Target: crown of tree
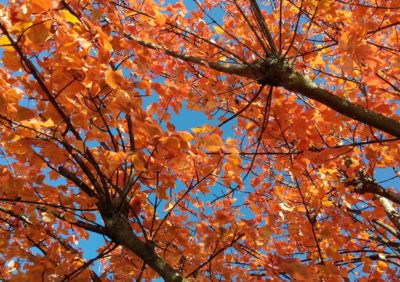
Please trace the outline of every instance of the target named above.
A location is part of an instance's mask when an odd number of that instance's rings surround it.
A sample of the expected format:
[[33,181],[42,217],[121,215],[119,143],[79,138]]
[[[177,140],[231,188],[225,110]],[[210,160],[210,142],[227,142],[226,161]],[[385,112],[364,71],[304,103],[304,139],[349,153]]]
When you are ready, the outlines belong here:
[[[0,6],[0,280],[27,281],[147,281],[161,277],[167,281],[208,281],[305,280],[309,281],[398,280],[400,260],[400,192],[399,188],[400,132],[399,99],[400,95],[399,2],[394,0],[274,0],[270,1],[242,0],[169,1],[139,0],[12,0]],[[191,128],[182,128],[183,120],[195,119],[200,113],[210,120]],[[97,255],[88,258],[85,246],[99,239]]]

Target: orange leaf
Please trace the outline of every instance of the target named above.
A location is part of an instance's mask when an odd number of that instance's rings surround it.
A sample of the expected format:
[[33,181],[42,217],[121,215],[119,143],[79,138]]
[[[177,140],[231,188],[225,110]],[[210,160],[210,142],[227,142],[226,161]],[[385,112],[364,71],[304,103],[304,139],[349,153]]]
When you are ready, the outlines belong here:
[[55,7],[54,6],[56,2],[52,0],[32,0],[30,1],[32,12],[35,13],[41,13],[46,12],[51,9]]
[[220,136],[216,134],[211,134],[213,135],[207,136],[203,139],[203,144],[205,149],[210,151],[213,152],[218,151],[220,150],[222,145],[223,145],[223,141]]
[[21,69],[21,62],[16,54],[12,51],[6,50],[5,52],[4,50],[2,61],[5,67],[8,68],[13,71],[17,71]]
[[119,89],[121,84],[123,80],[123,76],[121,71],[114,71],[110,69],[106,71],[105,79],[107,84],[112,88],[115,89]]
[[51,23],[50,21],[46,21],[46,22],[35,25],[28,29],[26,33],[26,37],[34,44],[41,44],[47,40],[50,35],[50,31]]
[[146,171],[145,165],[146,167],[146,161],[144,157],[140,154],[134,153],[130,158],[134,165],[135,170],[138,171]]
[[164,138],[160,138],[160,142],[169,149],[176,150],[180,148],[180,140],[176,137],[162,137]]

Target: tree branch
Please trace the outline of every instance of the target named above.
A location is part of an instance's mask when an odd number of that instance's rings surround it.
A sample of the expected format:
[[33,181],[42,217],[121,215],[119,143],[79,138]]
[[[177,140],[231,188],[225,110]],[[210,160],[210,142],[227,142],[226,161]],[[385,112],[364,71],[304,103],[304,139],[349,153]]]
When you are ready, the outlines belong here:
[[143,242],[133,233],[127,218],[120,214],[113,214],[112,216],[103,218],[104,221],[108,230],[109,236],[114,242],[127,248],[139,257],[148,265],[156,271],[165,281],[178,282],[187,281],[182,275],[163,260],[155,251],[154,246],[148,243]]
[[377,196],[381,196],[397,204],[400,204],[400,196],[399,194],[386,189],[385,189],[373,180],[362,179],[358,179],[350,182],[349,184],[355,186],[355,192],[361,194],[367,193],[371,193]]
[[350,118],[376,128],[396,137],[400,137],[400,122],[376,112],[363,107],[333,94],[331,92],[320,87],[307,76],[301,73],[294,71],[290,65],[283,61],[277,60],[258,60],[249,65],[238,65],[222,64],[168,49],[164,48],[159,45],[138,39],[128,34],[124,34],[126,38],[135,42],[144,47],[158,51],[162,50],[166,55],[192,63],[208,67],[214,70],[227,74],[237,75],[243,77],[257,80],[262,83],[274,86],[279,86],[291,91],[301,94],[313,100],[317,101],[334,110]]
[[381,196],[376,196],[379,201],[381,204],[390,220],[396,228],[399,233],[400,230],[400,216],[397,210],[393,207],[391,202],[387,199]]

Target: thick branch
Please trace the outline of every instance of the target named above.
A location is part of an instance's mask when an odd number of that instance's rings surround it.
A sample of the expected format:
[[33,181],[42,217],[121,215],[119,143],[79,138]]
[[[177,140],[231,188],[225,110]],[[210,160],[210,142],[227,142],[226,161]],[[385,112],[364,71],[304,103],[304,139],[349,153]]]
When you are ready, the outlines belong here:
[[[255,75],[250,78],[258,79],[263,83],[283,87],[288,90],[301,94],[313,100],[317,101],[334,110],[350,118],[376,128],[396,137],[400,137],[400,122],[368,109],[337,96],[326,90],[317,86],[317,84],[310,80],[307,76],[293,70],[283,62],[275,61],[265,61],[252,64],[260,70],[252,73]],[[246,72],[245,70],[242,70],[243,73],[250,73],[251,71]]]
[[395,203],[400,204],[400,195],[389,190],[385,189],[377,183],[372,180],[364,179],[359,179],[354,181],[350,184],[356,186],[354,191],[360,194],[369,193],[374,194],[375,198],[378,199],[385,211],[390,220],[396,228],[400,232],[400,215],[398,211],[393,207],[391,202]]
[[396,230],[391,226],[380,220],[374,220],[372,221],[378,225],[383,228],[394,236],[398,237],[400,240],[400,235],[399,231]]
[[315,100],[340,113],[350,118],[361,122],[365,124],[376,128],[396,137],[400,137],[400,122],[376,112],[368,109],[337,96],[326,90],[319,87],[306,76],[297,72],[286,72],[282,74],[282,79],[280,85],[288,90],[299,93],[311,99]]
[[166,49],[161,46],[138,39],[128,34],[124,34],[126,38],[134,41],[141,46],[155,50],[162,50],[167,55],[192,63],[209,67],[214,70],[227,74],[237,75],[243,77],[257,80],[264,84],[275,86],[279,86],[291,91],[301,94],[313,100],[317,101],[334,110],[350,118],[376,128],[393,136],[400,137],[400,122],[376,112],[368,109],[337,96],[322,88],[312,81],[305,75],[295,71],[280,60],[259,60],[249,65],[238,65],[222,64],[210,61],[197,57]]
[[125,247],[131,251],[139,257],[148,265],[156,271],[166,281],[176,282],[187,281],[179,272],[174,269],[169,265],[159,256],[156,253],[153,245],[142,242],[132,231],[128,219],[119,214],[115,214],[110,217],[103,218],[107,227],[109,235],[114,242],[121,245]]
[[400,216],[397,210],[393,207],[391,202],[387,199],[381,196],[376,196],[379,201],[381,204],[390,220],[396,228],[398,232],[399,230],[400,232]]
[[381,196],[397,204],[400,204],[400,196],[399,194],[386,189],[381,186],[377,183],[372,180],[355,180],[350,183],[350,184],[355,186],[355,192],[362,194],[367,193],[371,193],[377,196]]

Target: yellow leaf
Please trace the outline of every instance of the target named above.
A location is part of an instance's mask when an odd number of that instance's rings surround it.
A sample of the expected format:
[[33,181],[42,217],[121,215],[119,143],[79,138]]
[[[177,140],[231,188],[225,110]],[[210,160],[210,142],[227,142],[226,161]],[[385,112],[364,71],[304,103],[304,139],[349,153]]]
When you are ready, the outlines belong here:
[[377,263],[377,270],[382,273],[382,272],[386,271],[387,267],[387,263],[384,261],[378,260]]
[[224,31],[221,27],[217,26],[214,26],[215,31],[219,34],[222,34]]
[[29,21],[30,22],[19,22],[15,23],[12,27],[12,30],[20,33],[24,32],[29,28],[31,27],[33,23]]
[[214,129],[213,127],[207,124],[203,125],[205,126],[193,128],[191,130],[195,133],[199,134],[212,132]]
[[66,21],[67,21],[74,24],[80,24],[80,23],[79,19],[67,10],[61,10],[60,13]]
[[161,25],[165,23],[165,19],[163,14],[159,13],[157,13],[155,17],[155,23],[159,25]]
[[54,121],[53,123],[52,119],[50,119],[46,120],[47,121],[41,123],[41,126],[46,127],[50,127],[54,126]]
[[179,132],[181,140],[180,141],[180,148],[184,150],[189,149],[191,146],[190,141],[193,140],[193,135],[186,131],[182,131],[180,132]]
[[10,40],[4,35],[0,37],[0,47],[4,47],[2,48],[6,47],[3,45],[7,45],[11,44]]
[[132,12],[126,13],[125,16],[127,18],[138,14],[138,12],[134,11]]
[[194,140],[193,139],[193,138],[192,134],[188,133],[190,132],[184,131],[180,131],[179,133],[183,140],[188,141]]

